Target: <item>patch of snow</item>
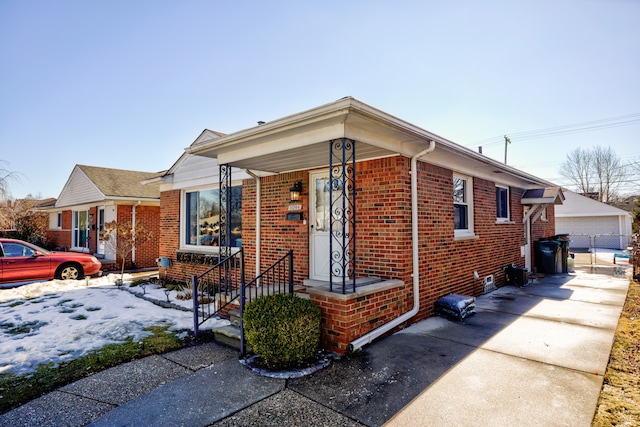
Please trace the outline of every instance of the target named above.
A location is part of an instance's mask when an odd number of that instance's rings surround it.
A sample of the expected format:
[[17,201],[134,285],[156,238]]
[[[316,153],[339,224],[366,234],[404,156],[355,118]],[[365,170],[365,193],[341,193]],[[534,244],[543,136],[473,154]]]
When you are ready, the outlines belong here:
[[[174,290],[166,294],[165,289],[153,284],[129,288],[133,276],[125,274],[122,290],[114,284],[121,274],[110,274],[99,278],[88,280],[57,280],[34,283],[10,289],[0,289],[0,373],[26,374],[34,371],[39,365],[51,363],[57,364],[77,358],[111,343],[121,343],[131,338],[135,343],[150,333],[144,329],[152,326],[169,326],[169,330],[193,330],[193,320],[192,300],[177,300],[178,292]],[[200,326],[202,330],[229,324],[227,320],[211,319]],[[167,296],[171,303],[184,307],[184,310],[160,307],[147,299],[167,302]],[[143,293],[146,299],[140,298]]]

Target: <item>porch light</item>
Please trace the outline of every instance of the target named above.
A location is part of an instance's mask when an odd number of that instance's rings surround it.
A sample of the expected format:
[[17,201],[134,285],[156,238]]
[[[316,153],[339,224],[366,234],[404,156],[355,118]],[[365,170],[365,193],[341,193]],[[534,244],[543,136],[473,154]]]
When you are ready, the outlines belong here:
[[300,200],[300,195],[302,191],[302,183],[303,182],[299,181],[295,183],[294,183],[292,187],[290,189],[290,201],[293,202],[299,202]]

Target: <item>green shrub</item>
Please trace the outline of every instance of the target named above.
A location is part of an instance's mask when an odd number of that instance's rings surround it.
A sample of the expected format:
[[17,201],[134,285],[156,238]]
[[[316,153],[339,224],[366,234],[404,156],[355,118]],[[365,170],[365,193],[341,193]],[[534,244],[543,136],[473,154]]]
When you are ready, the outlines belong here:
[[247,343],[257,355],[270,364],[291,364],[303,361],[312,357],[318,348],[321,330],[321,309],[311,301],[291,294],[277,294],[259,298],[251,303],[244,309],[243,322]]

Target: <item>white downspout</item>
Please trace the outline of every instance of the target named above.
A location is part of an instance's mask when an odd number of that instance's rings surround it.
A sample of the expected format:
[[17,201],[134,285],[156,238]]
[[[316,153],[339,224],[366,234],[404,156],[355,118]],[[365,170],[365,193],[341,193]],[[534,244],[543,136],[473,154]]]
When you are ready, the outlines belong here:
[[420,306],[419,301],[419,260],[418,223],[417,173],[417,159],[431,152],[435,149],[435,141],[431,140],[428,148],[415,155],[411,159],[411,198],[412,220],[412,259],[413,305],[412,309],[386,324],[383,325],[378,328],[351,342],[348,348],[352,351],[357,351],[365,345],[370,343],[377,338],[408,320],[417,314]]
[[[136,230],[136,207],[141,204],[141,201],[138,201],[137,204],[132,206],[132,230]],[[131,252],[132,260],[132,264],[135,265],[136,251],[136,249],[135,244],[132,249],[132,254]],[[134,237],[135,239],[135,234]]]
[[246,172],[252,177],[256,180],[256,242],[256,276],[260,275],[261,263],[261,178],[247,169]]

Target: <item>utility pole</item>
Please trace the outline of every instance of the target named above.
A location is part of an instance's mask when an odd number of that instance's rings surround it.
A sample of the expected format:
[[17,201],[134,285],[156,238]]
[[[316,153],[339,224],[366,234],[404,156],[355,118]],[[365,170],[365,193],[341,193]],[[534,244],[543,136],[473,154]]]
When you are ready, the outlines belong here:
[[510,139],[505,135],[504,137],[505,141],[505,146],[504,159],[504,163],[507,164],[507,145],[511,143]]

